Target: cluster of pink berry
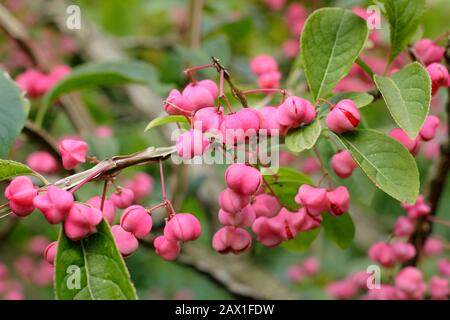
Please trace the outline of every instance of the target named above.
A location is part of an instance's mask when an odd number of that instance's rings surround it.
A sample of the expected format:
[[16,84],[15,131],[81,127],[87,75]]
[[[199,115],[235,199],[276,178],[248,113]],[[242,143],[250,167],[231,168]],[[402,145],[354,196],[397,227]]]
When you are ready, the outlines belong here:
[[38,70],[34,69],[28,69],[23,73],[16,77],[16,81],[20,88],[25,91],[30,98],[39,98],[44,94],[52,87],[61,79],[68,74],[71,70],[69,66],[65,65],[59,65],[54,68],[48,75]]
[[300,264],[297,264],[292,266],[288,268],[287,272],[287,276],[290,281],[294,283],[300,283],[304,281],[306,277],[311,277],[315,275],[319,272],[320,266],[320,264],[318,260],[314,258],[308,258]]
[[271,56],[267,55],[260,55],[253,58],[250,63],[250,68],[252,72],[258,77],[257,83],[260,88],[277,88],[281,79],[281,74],[278,68],[278,64],[275,59]]
[[413,156],[417,155],[420,149],[421,140],[427,142],[433,140],[436,136],[437,130],[440,124],[440,119],[433,115],[429,115],[426,119],[424,124],[421,129],[417,137],[413,139],[410,138],[405,131],[400,128],[395,128],[390,131],[389,135],[404,145]]

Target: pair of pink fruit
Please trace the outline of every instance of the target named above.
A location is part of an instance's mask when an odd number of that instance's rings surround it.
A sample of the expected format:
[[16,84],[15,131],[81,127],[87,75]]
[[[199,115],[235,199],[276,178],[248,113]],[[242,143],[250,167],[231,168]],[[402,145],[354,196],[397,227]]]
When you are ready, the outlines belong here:
[[281,79],[281,74],[278,68],[278,64],[272,56],[266,55],[261,55],[253,58],[250,63],[250,68],[253,73],[258,77],[257,81],[259,88],[277,88]]

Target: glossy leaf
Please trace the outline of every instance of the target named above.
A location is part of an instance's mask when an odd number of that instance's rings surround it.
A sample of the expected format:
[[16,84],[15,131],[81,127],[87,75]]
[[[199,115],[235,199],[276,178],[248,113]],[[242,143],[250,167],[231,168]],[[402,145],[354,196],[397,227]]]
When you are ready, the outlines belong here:
[[326,97],[340,80],[347,75],[351,68],[353,63],[359,55],[367,39],[368,33],[367,22],[349,10],[338,8],[323,8],[316,11],[310,15],[306,21],[302,34],[301,41],[301,51],[302,63],[310,90],[314,99]]
[[301,152],[305,150],[311,149],[315,144],[320,135],[321,131],[321,124],[318,118],[311,123],[307,125],[289,131],[285,138],[285,143],[287,147],[293,152]]
[[61,232],[58,242],[58,249],[55,264],[55,294],[57,299],[64,300],[133,300],[137,299],[135,289],[130,279],[129,273],[121,256],[117,248],[108,223],[103,220],[97,227],[97,233],[79,241],[73,241],[69,239]]
[[301,232],[293,239],[288,241],[284,241],[280,246],[287,250],[293,252],[303,252],[309,249],[309,248],[314,241],[316,239],[320,232],[320,228],[318,228],[305,232]]
[[348,213],[342,214],[344,215],[334,217],[328,214],[323,214],[323,220],[321,225],[325,232],[325,234],[333,240],[339,248],[344,249],[348,248],[352,244],[355,234],[355,227],[353,221],[351,217]]
[[184,116],[180,115],[169,115],[171,116],[160,117],[153,119],[146,127],[144,131],[147,131],[158,126],[164,125],[165,124],[177,122],[178,123],[188,123],[188,119]]
[[426,70],[421,64],[415,62],[408,65],[401,70],[389,76],[374,76],[375,82],[382,95],[391,114],[398,126],[404,130],[412,139],[416,137],[427,117],[429,110],[431,98],[431,83],[430,78]]
[[359,165],[364,172],[376,186],[394,198],[402,202],[413,203],[415,202],[419,192],[419,172],[414,158],[402,144],[386,135],[374,130],[359,129],[337,136],[338,138],[350,152],[353,158]]

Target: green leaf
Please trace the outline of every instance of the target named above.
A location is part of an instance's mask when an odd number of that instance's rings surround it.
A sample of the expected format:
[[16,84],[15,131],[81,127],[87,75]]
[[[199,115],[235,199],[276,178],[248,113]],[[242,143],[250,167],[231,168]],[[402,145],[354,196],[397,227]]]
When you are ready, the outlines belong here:
[[2,181],[10,179],[19,176],[30,175],[34,175],[35,173],[32,169],[25,165],[21,163],[14,161],[10,160],[6,160],[0,159],[0,181]]
[[301,41],[301,52],[302,62],[309,87],[313,96],[314,100],[326,97],[340,80],[347,75],[351,68],[353,63],[361,52],[368,37],[368,30],[366,21],[350,11],[339,8],[323,8],[316,11],[310,15],[306,21],[302,34]]
[[63,94],[89,86],[110,85],[134,83],[149,84],[155,83],[158,73],[154,67],[144,62],[129,60],[124,61],[90,62],[74,68],[71,73],[66,76],[55,85],[44,97],[43,102],[44,106],[47,106],[58,97]]
[[305,126],[300,127],[289,131],[285,138],[285,143],[288,148],[293,152],[301,152],[305,150],[310,149],[314,146],[321,133],[321,123],[317,117],[313,122]]
[[[56,299],[65,300],[136,300],[137,296],[133,284],[131,283],[129,273],[121,256],[117,248],[108,223],[104,219],[97,227],[97,233],[79,241],[73,241],[67,238],[62,229],[58,242],[58,248],[55,263],[55,274],[54,281]],[[79,286],[76,286],[79,279]]]
[[12,79],[11,79],[7,73],[1,71],[0,76],[0,158],[6,157],[10,149],[23,127],[27,116],[27,101],[23,96],[22,92]]
[[328,214],[324,214],[322,224],[321,224],[325,231],[325,234],[333,240],[339,248],[344,249],[348,248],[352,244],[355,234],[355,227],[353,221],[351,217],[348,213],[342,214],[344,215],[334,217]]
[[391,50],[389,58],[389,64],[394,60],[410,41],[418,29],[421,18],[425,10],[425,0],[385,0],[384,3],[385,12],[384,13],[390,26],[390,38]]
[[275,175],[269,176],[264,176],[264,178],[283,206],[287,208],[288,210],[295,211],[299,209],[299,205],[294,201],[295,196],[297,193],[300,186],[304,184],[308,184],[313,185],[313,181],[307,176],[300,172],[290,168],[284,167],[280,167],[278,171]]
[[320,228],[318,228],[305,232],[300,232],[294,239],[287,241],[285,241],[281,243],[281,247],[282,247],[287,250],[293,252],[303,252],[309,249],[309,248],[314,240],[316,239],[320,232]]
[[405,147],[399,142],[381,133],[374,130],[364,129],[359,129],[336,136],[350,152],[357,163],[372,182],[379,188],[394,198],[402,202],[411,203],[415,202],[419,192],[419,172],[415,160]]
[[328,99],[331,103],[335,104],[344,99],[349,99],[353,101],[354,101],[358,108],[361,108],[370,104],[374,100],[373,96],[367,93],[359,92],[343,92],[334,95]]
[[396,123],[413,139],[417,136],[428,114],[431,100],[431,83],[430,78],[426,70],[421,64],[415,62],[408,65],[401,70],[389,76],[374,76],[374,80],[383,97],[390,112]]
[[188,123],[188,121],[186,117],[181,115],[169,115],[171,116],[160,117],[153,119],[146,127],[144,131],[147,131],[155,127],[170,123],[178,122],[179,123]]

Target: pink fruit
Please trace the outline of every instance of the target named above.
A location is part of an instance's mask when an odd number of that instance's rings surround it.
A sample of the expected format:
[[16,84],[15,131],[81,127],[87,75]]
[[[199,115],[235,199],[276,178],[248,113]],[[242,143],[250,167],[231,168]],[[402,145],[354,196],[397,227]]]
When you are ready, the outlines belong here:
[[326,288],[327,293],[335,298],[335,299],[344,300],[353,298],[357,293],[358,288],[356,287],[354,283],[350,281],[345,279],[346,280],[338,281],[334,282],[328,285]]
[[134,197],[134,201],[137,201],[145,197],[150,195],[153,191],[153,184],[154,182],[152,176],[148,175],[149,174],[142,172],[137,173],[132,179],[125,182],[124,186],[129,189],[133,191]]
[[253,58],[250,63],[250,68],[253,73],[257,75],[259,75],[276,71],[278,71],[278,65],[276,61],[272,56],[266,55],[260,55]]
[[252,206],[248,205],[243,208],[237,212],[233,213],[228,212],[221,209],[220,210],[218,215],[219,221],[221,224],[229,226],[241,227],[245,228],[251,226],[255,220],[256,216]]
[[139,205],[134,205],[127,208],[124,212],[120,220],[120,224],[122,228],[126,231],[130,232],[137,238],[141,239],[146,237],[150,232],[152,228],[152,219],[151,217],[145,208]]
[[254,195],[262,183],[262,176],[260,172],[256,168],[238,163],[236,163],[229,166],[225,172],[224,176],[227,186],[234,191],[241,194],[246,195]]
[[249,204],[250,200],[249,196],[244,195],[236,192],[229,188],[227,188],[219,194],[219,204],[221,208],[225,211],[230,213],[234,213],[238,212],[243,208]]
[[222,254],[225,254],[231,252],[235,254],[238,254],[243,252],[250,248],[252,242],[251,237],[245,229],[228,226],[220,229],[214,234],[212,241],[213,249]]
[[51,243],[45,248],[44,253],[44,257],[46,261],[52,265],[54,265],[54,263],[57,251],[57,241]]
[[301,221],[299,225],[299,231],[308,231],[319,227],[320,226],[323,219],[321,215],[316,215],[314,216],[308,213],[305,207],[299,209],[298,214],[301,219]]
[[177,213],[168,221],[164,229],[164,236],[169,240],[174,242],[181,241],[189,241],[196,240],[200,236],[201,232],[201,226],[200,222],[194,215],[187,213]]
[[270,136],[275,135],[284,135],[288,128],[280,124],[277,120],[278,108],[267,106],[259,110],[260,115],[262,120],[260,129],[265,130],[267,131],[267,135]]
[[440,121],[438,117],[431,115],[430,115],[426,118],[425,122],[420,131],[419,134],[422,140],[427,141],[432,140],[436,136],[436,132],[440,124]]
[[304,184],[300,186],[297,194],[295,198],[295,202],[305,207],[308,213],[315,216],[327,210],[327,201],[326,197],[327,193],[324,188],[317,188]]
[[413,258],[416,254],[416,250],[414,246],[412,244],[404,242],[396,242],[391,245],[391,247],[396,261],[402,263],[407,261]]
[[218,109],[215,107],[206,107],[208,108],[203,108],[197,111],[194,116],[194,128],[200,130],[204,132],[218,133],[223,120],[224,120],[223,108],[222,107]]
[[58,148],[62,158],[63,166],[66,170],[72,169],[78,165],[85,162],[87,154],[88,149],[88,145],[85,141],[65,139],[60,142]]
[[248,108],[243,108],[236,112],[226,115],[224,119],[221,124],[220,130],[222,135],[223,142],[229,145],[239,143],[243,143],[256,136],[260,128],[261,120],[259,113],[256,110]]
[[256,195],[255,200],[252,205],[253,208],[257,217],[265,216],[266,217],[272,217],[276,215],[277,215],[281,208],[281,206],[278,200],[275,196],[263,193],[264,194]]
[[395,286],[397,290],[397,294],[400,299],[417,300],[423,299],[425,291],[425,286],[422,275],[421,271],[414,267],[406,267],[397,274],[395,278]]
[[[103,208],[102,212],[104,217],[108,222],[111,226],[115,218],[116,208],[114,204],[111,200],[105,199],[103,204]],[[102,198],[98,196],[94,196],[87,201],[87,205],[88,204],[98,209],[101,209],[101,206]]]
[[436,238],[430,237],[428,237],[425,242],[423,248],[423,254],[427,256],[437,255],[441,253],[444,249],[444,245],[442,241]]
[[67,237],[74,241],[80,240],[85,237],[96,232],[96,226],[102,221],[103,217],[102,213],[99,209],[90,207],[86,205],[79,203],[75,203],[70,210],[64,224],[64,230]]
[[29,167],[35,171],[42,174],[49,174],[53,173],[58,170],[58,164],[54,157],[49,153],[45,151],[37,151],[32,153],[27,157],[26,162]]
[[314,120],[316,113],[315,109],[309,101],[300,97],[295,96],[291,96],[284,101],[278,108],[277,116],[277,120],[280,125],[285,126],[291,128],[295,128],[299,126],[304,123],[307,124]]
[[402,216],[403,217],[399,217],[395,223],[394,230],[394,235],[398,237],[408,237],[414,233],[416,228],[415,227],[415,223],[406,217]]
[[136,238],[132,233],[125,230],[119,225],[115,225],[110,228],[120,253],[125,257],[131,255],[138,248],[139,244],[138,240]]
[[348,190],[345,186],[340,186],[333,190],[327,192],[326,195],[328,206],[328,211],[331,215],[336,216],[341,215],[349,210],[349,204],[350,196]]
[[37,191],[32,182],[30,178],[24,176],[20,176],[13,179],[8,186],[5,191],[5,198],[8,199],[10,208],[16,216],[26,216],[30,214],[35,208],[33,202],[34,199],[37,195]]
[[345,132],[354,130],[359,124],[360,120],[360,114],[357,106],[352,100],[348,99],[342,100],[332,107],[326,118],[326,123],[329,129],[334,132],[340,134]]
[[282,221],[277,220],[273,220],[273,218],[260,217],[255,220],[252,226],[252,230],[256,235],[258,241],[262,244],[267,247],[274,247],[278,245],[283,241],[284,241],[283,234],[284,225],[283,225]]
[[439,277],[435,276],[433,276],[430,281],[429,286],[429,291],[431,295],[431,299],[436,300],[447,300],[450,293],[449,284],[449,280],[446,278]]
[[168,261],[170,261],[175,260],[178,256],[180,252],[181,248],[179,242],[175,241],[171,241],[169,240],[164,236],[159,236],[154,240],[153,245],[154,245],[156,254],[160,256],[164,259]]
[[33,203],[36,208],[41,211],[47,220],[51,224],[56,224],[62,222],[65,218],[69,211],[72,207],[74,203],[74,199],[72,193],[68,192],[50,184],[46,193],[42,195],[39,195],[34,198]]
[[448,87],[450,84],[450,77],[449,73],[447,69],[444,65],[437,63],[433,63],[426,67],[431,80],[432,86],[432,95],[436,94],[438,90],[442,87]]
[[441,61],[444,57],[445,49],[438,46],[433,40],[424,38],[420,40],[414,44],[413,49],[418,58],[426,65],[433,63],[437,63]]
[[389,133],[389,136],[398,141],[406,147],[411,154],[416,155],[418,152],[420,147],[420,143],[417,137],[413,139],[410,138],[403,130],[399,128],[394,128],[396,129],[392,129]]
[[180,135],[177,140],[176,145],[177,151],[179,156],[185,159],[191,159],[196,156],[201,156],[210,144],[209,140],[205,137],[201,131],[194,129],[186,132]]
[[165,101],[164,110],[170,115],[191,115],[195,111],[192,103],[176,89],[172,89],[169,94]]
[[344,179],[350,177],[354,169],[358,167],[357,163],[354,161],[349,151],[345,150],[342,150],[333,155],[333,156],[331,160],[331,166],[333,170],[337,176]]
[[402,204],[402,207],[406,210],[409,219],[414,220],[423,217],[427,215],[431,212],[431,208],[430,207],[425,201],[425,199],[423,195],[419,195],[415,203],[413,204],[405,204],[407,203]]
[[281,78],[281,73],[278,71],[273,71],[271,72],[264,73],[260,75],[259,76],[257,82],[259,87],[262,88],[276,88],[279,86],[279,82]]
[[370,247],[369,252],[369,258],[374,261],[380,264],[384,267],[392,267],[395,263],[395,256],[392,248],[388,243],[384,242],[378,242]]
[[191,83],[186,86],[182,93],[183,97],[185,97],[193,107],[194,111],[198,110],[202,108],[210,107],[214,106],[214,102],[218,95],[218,90],[217,86],[213,81],[209,80],[205,80],[194,83]]
[[134,195],[133,191],[127,188],[118,188],[115,192],[111,194],[110,199],[115,205],[117,207],[121,209],[124,209],[128,207],[133,203],[134,199]]

